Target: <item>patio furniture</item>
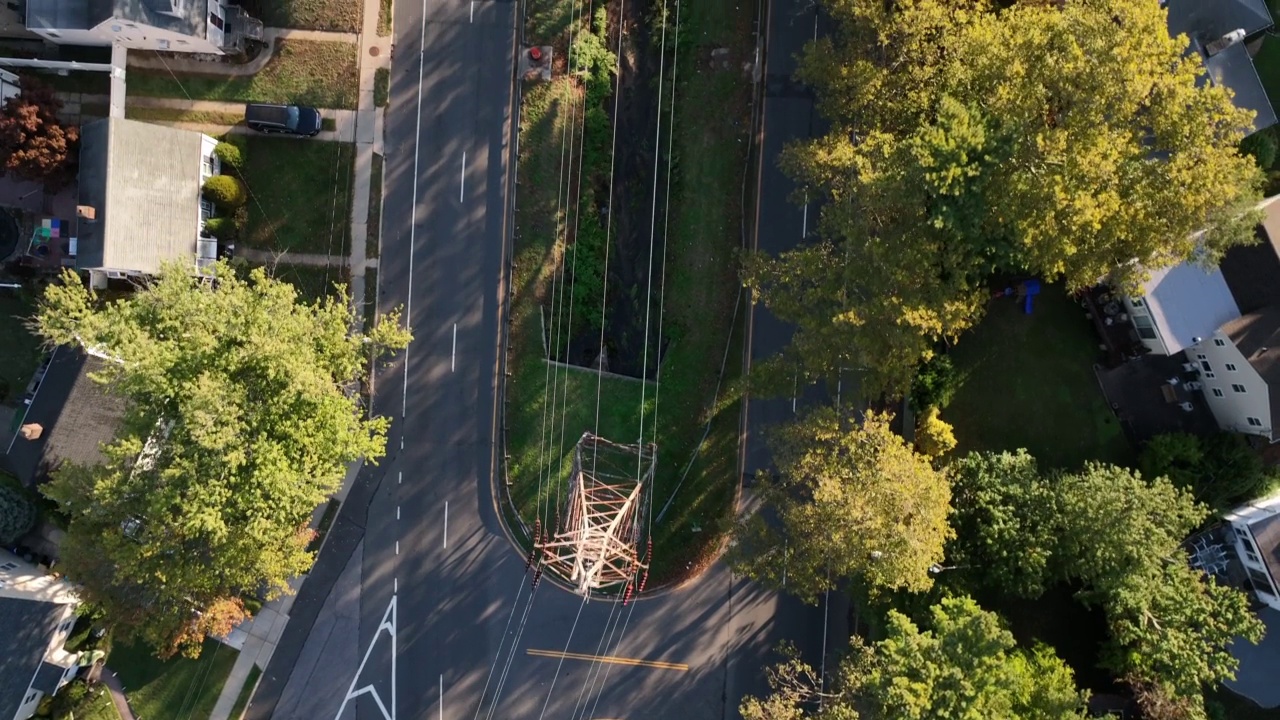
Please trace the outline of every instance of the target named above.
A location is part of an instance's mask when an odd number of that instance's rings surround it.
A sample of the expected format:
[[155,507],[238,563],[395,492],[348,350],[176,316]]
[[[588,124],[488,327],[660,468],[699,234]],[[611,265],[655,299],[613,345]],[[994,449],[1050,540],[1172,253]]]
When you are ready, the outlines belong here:
[[1161,391],[1166,403],[1172,404],[1178,401],[1178,398],[1176,390],[1173,385],[1165,384],[1161,386]]

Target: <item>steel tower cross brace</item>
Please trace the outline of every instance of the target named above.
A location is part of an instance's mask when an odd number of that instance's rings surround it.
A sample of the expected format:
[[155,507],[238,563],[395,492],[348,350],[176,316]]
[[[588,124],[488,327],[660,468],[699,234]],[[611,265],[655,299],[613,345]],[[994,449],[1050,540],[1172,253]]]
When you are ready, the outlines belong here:
[[640,532],[656,464],[656,446],[651,443],[640,445],[623,445],[611,442],[587,432],[580,439],[575,448],[564,524],[548,539],[535,538],[535,547],[540,553],[546,568],[569,580],[579,594],[586,595],[591,591],[631,582],[646,565],[640,558]]

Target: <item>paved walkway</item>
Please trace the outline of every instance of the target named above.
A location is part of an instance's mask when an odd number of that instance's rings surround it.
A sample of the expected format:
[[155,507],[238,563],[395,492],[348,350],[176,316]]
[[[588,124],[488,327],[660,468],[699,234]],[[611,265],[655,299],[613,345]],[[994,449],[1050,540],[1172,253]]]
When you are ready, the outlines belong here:
[[281,28],[265,28],[263,37],[268,47],[250,62],[237,64],[213,57],[208,60],[164,57],[154,53],[135,52],[128,55],[128,67],[171,71],[177,73],[188,73],[229,76],[247,76],[256,74],[268,64],[274,54],[275,40],[288,39],[356,43],[359,36],[353,33],[329,32]]
[[135,716],[124,694],[124,688],[115,673],[108,668],[102,667],[99,679],[108,689],[112,697],[113,703],[122,720],[135,720]]

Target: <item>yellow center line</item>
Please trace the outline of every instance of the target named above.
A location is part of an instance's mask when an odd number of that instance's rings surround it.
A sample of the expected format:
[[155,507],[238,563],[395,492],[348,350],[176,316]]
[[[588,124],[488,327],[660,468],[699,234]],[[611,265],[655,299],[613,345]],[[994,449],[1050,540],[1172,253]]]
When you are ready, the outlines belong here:
[[527,654],[533,656],[563,659],[593,661],[621,665],[647,667],[685,672],[690,668],[687,664],[645,660],[633,658],[555,651],[532,649],[526,649]]

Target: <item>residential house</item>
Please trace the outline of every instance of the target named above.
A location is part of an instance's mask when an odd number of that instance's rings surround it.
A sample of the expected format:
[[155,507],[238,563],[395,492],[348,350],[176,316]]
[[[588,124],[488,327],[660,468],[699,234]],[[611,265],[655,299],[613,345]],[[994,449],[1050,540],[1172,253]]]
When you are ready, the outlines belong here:
[[1253,131],[1261,130],[1276,124],[1277,117],[1252,60],[1251,51],[1256,52],[1265,33],[1273,27],[1274,23],[1265,0],[1159,0],[1168,12],[1167,22],[1170,35],[1186,35],[1189,43],[1188,51],[1200,55],[1207,72],[1200,80],[1232,89],[1235,106],[1255,112]]
[[33,716],[43,696],[54,694],[79,672],[79,654],[67,652],[63,646],[76,620],[75,612],[79,602],[70,584],[8,552],[0,550],[0,720],[25,720]]
[[1225,516],[1224,520],[1230,529],[1228,536],[1234,540],[1234,548],[1247,574],[1256,596],[1261,602],[1280,611],[1280,493],[1237,507]]
[[1208,270],[1194,262],[1154,271],[1140,295],[1123,300],[1127,315],[1146,348],[1154,354],[1177,356],[1198,374],[1205,400],[1222,429],[1261,436],[1269,441],[1280,439],[1280,195],[1263,200],[1264,222],[1257,228],[1259,243],[1230,249],[1218,267]]
[[217,140],[201,133],[113,117],[90,122],[82,127],[78,185],[79,199],[75,252],[77,269],[88,272],[93,286],[104,287],[108,278],[142,277],[156,274],[163,263],[176,261],[188,266],[193,274],[205,274],[217,260],[218,242],[204,232],[204,222],[213,215],[214,205],[200,196],[204,180],[220,172],[220,163],[214,152]]
[[106,388],[90,378],[89,374],[103,370],[107,361],[86,354],[76,348],[60,347],[54,350],[21,421],[23,431],[16,435],[6,450],[5,463],[7,470],[29,487],[34,487],[47,481],[58,466],[65,462],[81,465],[94,465],[104,461],[100,446],[113,440],[124,416],[124,403],[122,399],[107,392]]
[[262,40],[262,23],[248,15],[239,6],[229,5],[221,0],[26,0],[26,28],[54,44],[100,46],[120,45],[128,49],[217,54],[242,51],[246,39]]

